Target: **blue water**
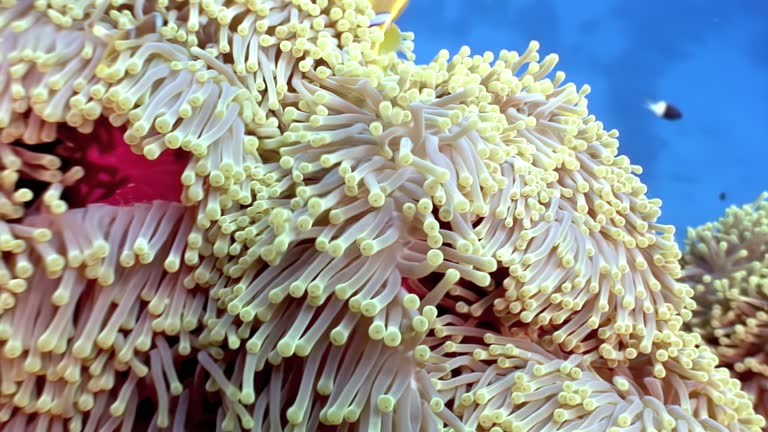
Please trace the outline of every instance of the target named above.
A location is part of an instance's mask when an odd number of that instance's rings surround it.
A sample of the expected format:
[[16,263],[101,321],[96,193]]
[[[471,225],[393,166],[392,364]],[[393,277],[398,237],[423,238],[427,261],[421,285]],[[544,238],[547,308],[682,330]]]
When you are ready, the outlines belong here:
[[[621,152],[645,169],[641,179],[649,188],[649,195],[663,200],[661,222],[677,226],[677,240],[684,240],[686,228],[717,219],[728,205],[752,202],[768,185],[765,174],[768,140],[768,0],[715,1],[711,0],[590,0],[585,2],[569,0],[412,0],[398,22],[402,30],[416,32],[416,61],[427,62],[442,48],[455,52],[464,44],[477,53],[507,49],[523,52],[532,38],[541,42],[541,57],[553,51],[561,57],[558,69],[565,72],[568,80],[580,85],[591,84],[590,109],[608,128],[620,130]],[[664,99],[679,107],[685,115],[680,122],[670,122],[657,118],[643,106],[645,100]]]

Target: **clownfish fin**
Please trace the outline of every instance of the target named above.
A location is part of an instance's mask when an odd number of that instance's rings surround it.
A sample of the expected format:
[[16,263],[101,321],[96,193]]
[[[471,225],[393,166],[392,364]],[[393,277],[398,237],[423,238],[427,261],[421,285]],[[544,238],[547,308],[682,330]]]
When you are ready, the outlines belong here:
[[377,13],[374,17],[374,18],[370,20],[370,26],[372,27],[385,25],[386,23],[390,21],[392,14],[389,12],[385,12],[381,13]]
[[399,17],[409,2],[409,0],[371,0],[372,6],[376,14],[370,25],[373,26],[383,26],[383,30],[386,31],[389,26]]
[[371,0],[372,7],[375,13],[374,17],[370,21],[369,27],[378,27],[384,32],[384,40],[375,44],[373,48],[375,52],[393,52],[400,51],[403,35],[395,22],[402,13],[410,0]]

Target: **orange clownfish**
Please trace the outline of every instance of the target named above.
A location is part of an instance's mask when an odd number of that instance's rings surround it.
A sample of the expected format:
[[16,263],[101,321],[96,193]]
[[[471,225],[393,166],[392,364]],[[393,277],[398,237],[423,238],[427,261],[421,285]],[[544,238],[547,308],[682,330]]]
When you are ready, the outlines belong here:
[[401,14],[410,0],[371,0],[372,7],[376,14],[370,22],[371,27],[379,26],[383,31],[385,36],[383,41],[377,46],[378,50],[388,52],[398,51],[403,37],[398,26],[394,22]]

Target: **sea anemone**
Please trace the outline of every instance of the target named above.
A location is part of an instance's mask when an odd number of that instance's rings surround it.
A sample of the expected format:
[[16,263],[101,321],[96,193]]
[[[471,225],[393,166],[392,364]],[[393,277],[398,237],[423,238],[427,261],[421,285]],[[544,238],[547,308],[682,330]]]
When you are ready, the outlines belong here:
[[683,261],[684,268],[683,279],[693,287],[698,306],[689,324],[690,328],[702,335],[704,340],[717,354],[722,364],[732,370],[744,384],[744,389],[755,403],[756,411],[764,416],[768,414],[768,354],[766,347],[768,331],[768,291],[766,287],[768,280],[768,205],[765,200],[768,193],[763,193],[752,203],[740,207],[730,206],[723,217],[712,223],[689,229]]
[[15,428],[90,430],[209,430],[571,430],[592,427],[673,430],[759,430],[765,421],[696,335],[681,329],[695,307],[690,287],[677,282],[680,253],[667,226],[657,223],[660,201],[646,198],[637,167],[618,154],[617,131],[608,131],[586,110],[588,88],[565,83],[554,54],[540,60],[536,41],[523,52],[474,55],[465,46],[454,56],[443,50],[427,65],[412,62],[412,35],[398,32],[402,44],[385,43],[386,29],[369,25],[375,13],[367,0],[257,0],[241,2],[6,2],[0,14],[0,44],[5,55],[0,72],[0,186],[5,197],[0,237],[3,261],[0,302],[0,422]]

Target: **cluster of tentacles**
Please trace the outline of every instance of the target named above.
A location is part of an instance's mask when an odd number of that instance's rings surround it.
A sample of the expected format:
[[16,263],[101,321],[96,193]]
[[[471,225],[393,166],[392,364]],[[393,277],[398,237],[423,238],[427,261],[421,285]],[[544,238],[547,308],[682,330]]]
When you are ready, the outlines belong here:
[[683,280],[693,288],[698,306],[691,321],[686,324],[693,331],[698,332],[718,356],[723,366],[727,367],[743,382],[743,386],[755,405],[755,410],[761,415],[768,416],[768,349],[766,345],[768,333],[768,208],[767,193],[763,193],[755,202],[746,205],[729,207],[720,219],[688,231],[685,253],[682,258],[684,269]]
[[647,198],[636,167],[618,153],[617,131],[609,131],[587,111],[587,86],[579,89],[554,70],[557,55],[540,58],[534,42],[524,52],[472,55],[465,47],[453,56],[443,51],[426,65],[411,61],[412,35],[405,33],[398,52],[384,49],[385,29],[370,25],[375,13],[368,0],[120,1],[7,0],[0,6],[0,337],[0,424],[7,430],[292,430],[489,430],[496,431],[637,430],[758,431],[765,423],[745,393],[696,334],[682,329],[695,307],[692,288],[674,281],[681,273],[671,228],[658,223],[660,201]]

